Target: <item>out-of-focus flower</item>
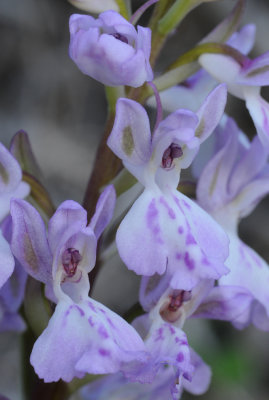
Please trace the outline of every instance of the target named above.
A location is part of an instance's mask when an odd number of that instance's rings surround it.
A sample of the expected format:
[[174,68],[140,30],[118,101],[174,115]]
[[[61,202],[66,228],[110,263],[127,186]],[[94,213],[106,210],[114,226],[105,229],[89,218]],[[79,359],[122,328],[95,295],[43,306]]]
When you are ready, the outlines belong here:
[[238,128],[234,121],[230,118],[224,118],[221,125],[217,128],[215,136],[216,141],[215,154],[206,165],[200,177],[197,188],[197,198],[200,205],[213,216],[225,228],[230,240],[230,247],[229,256],[226,263],[230,270],[229,274],[220,278],[218,283],[222,287],[230,285],[248,290],[251,295],[251,301],[249,307],[233,321],[236,326],[243,327],[252,322],[260,329],[269,330],[269,298],[268,294],[269,274],[269,268],[266,262],[252,249],[240,240],[237,233],[239,219],[249,214],[263,197],[269,192],[269,166],[267,162],[267,152],[256,136],[250,144],[247,138]]
[[[179,108],[187,108],[193,111],[197,111],[203,102],[205,96],[219,84],[209,73],[207,73],[203,68],[189,78],[183,83],[165,90],[160,93],[163,108],[169,112],[173,112]],[[227,44],[244,54],[248,54],[251,50],[254,44],[256,28],[254,24],[248,24],[239,31],[234,33],[227,42]],[[152,96],[147,103],[149,105],[155,107],[155,98]]]
[[[9,212],[10,208],[10,201],[12,197],[17,198],[24,198],[30,193],[30,188],[28,184],[22,181],[22,171],[17,161],[4,146],[0,142],[0,222],[2,222]],[[14,269],[15,262],[8,243],[0,230],[0,288],[2,287],[11,275]]]
[[144,275],[163,274],[168,270],[172,280],[171,284],[174,288],[191,290],[201,278],[217,278],[228,271],[223,263],[228,255],[228,240],[222,229],[204,212],[192,201],[177,190],[181,169],[189,166],[197,153],[200,145],[210,134],[217,125],[225,107],[226,97],[226,91],[225,86],[219,86],[208,97],[196,114],[187,110],[178,110],[160,123],[152,138],[151,136],[148,117],[143,107],[134,101],[123,99],[118,100],[114,127],[108,140],[108,144],[115,154],[122,159],[124,165],[145,187],[144,191],[134,204],[121,223],[117,233],[116,240],[120,256],[129,269],[133,270],[138,274]]
[[86,11],[93,13],[99,14],[99,13],[110,10],[119,11],[119,8],[115,0],[68,0],[71,4],[80,9]]
[[136,28],[115,11],[107,11],[99,15],[98,19],[94,19],[92,16],[73,14],[70,19],[70,32],[71,36],[70,47],[70,57],[77,65],[81,71],[104,84],[110,86],[126,85],[135,87],[139,87],[146,81],[151,81],[153,78],[153,73],[149,61],[151,46],[151,29],[139,26]]
[[269,51],[253,60],[238,51],[230,54],[203,54],[199,59],[201,66],[214,78],[219,82],[225,82],[228,87],[228,91],[233,95],[244,100],[255,125],[257,132],[262,143],[268,151],[269,149],[269,104],[260,96],[261,87],[269,85]]
[[76,377],[82,378],[86,373],[100,374],[117,372],[123,369],[124,364],[144,357],[144,345],[142,340],[134,329],[128,323],[115,313],[100,303],[88,297],[89,287],[88,273],[94,268],[96,253],[96,241],[110,220],[113,212],[115,201],[115,192],[111,185],[102,194],[97,204],[96,212],[91,222],[87,227],[87,213],[80,205],[72,201],[66,201],[57,210],[50,220],[47,235],[44,223],[36,210],[29,204],[22,200],[12,200],[11,211],[13,224],[11,245],[14,253],[28,273],[38,280],[44,282],[53,292],[57,302],[55,311],[47,327],[35,343],[30,360],[40,378],[47,382],[62,380],[69,381]]

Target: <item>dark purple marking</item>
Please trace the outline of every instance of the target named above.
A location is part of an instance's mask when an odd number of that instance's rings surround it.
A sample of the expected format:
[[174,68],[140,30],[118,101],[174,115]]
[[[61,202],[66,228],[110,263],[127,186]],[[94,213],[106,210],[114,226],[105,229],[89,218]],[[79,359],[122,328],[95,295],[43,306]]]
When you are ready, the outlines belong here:
[[194,260],[190,258],[190,256],[188,252],[186,252],[184,256],[184,260],[185,264],[189,270],[194,270],[195,268],[195,264]]
[[107,350],[103,348],[99,348],[99,350],[98,350],[100,355],[106,357],[110,356],[110,351]]
[[115,327],[113,323],[109,317],[105,318],[107,319],[107,321],[111,327],[115,329]]
[[172,335],[176,333],[176,332],[173,326],[169,325],[169,328],[170,332]]
[[176,219],[176,215],[174,211],[169,205],[164,198],[165,197],[160,197],[160,203],[167,209],[169,217],[172,219]]
[[103,337],[105,339],[109,337],[109,336],[106,330],[103,326],[100,326],[98,330],[99,335]]
[[162,167],[165,169],[169,169],[172,167],[173,161],[176,158],[180,158],[183,154],[182,148],[177,144],[173,143],[164,151],[162,159]]
[[185,358],[183,353],[181,352],[180,351],[177,355],[176,360],[179,362],[183,362]]
[[184,230],[182,226],[179,226],[178,228],[178,232],[180,235],[183,234]]
[[156,206],[156,200],[157,199],[153,198],[148,207],[146,216],[147,224],[148,228],[150,229],[154,236],[157,243],[162,244],[165,242],[162,239],[160,234],[161,230],[158,221],[158,214],[159,214],[158,210]]
[[85,314],[85,312],[77,305],[73,305],[72,307],[78,310],[81,316],[84,316]]
[[88,321],[91,327],[94,327],[95,323],[94,325],[93,318],[90,316],[88,319]]
[[211,265],[207,258],[205,257],[203,257],[201,261],[203,265],[208,266],[210,266]]
[[62,257],[62,264],[67,275],[70,278],[74,276],[76,272],[78,264],[82,259],[82,257],[77,249],[72,248],[68,248],[63,252]]
[[112,36],[116,39],[122,41],[124,43],[128,44],[128,39],[123,35],[119,33],[113,33]]
[[196,240],[195,239],[191,233],[188,233],[186,239],[186,245],[197,244]]
[[190,210],[191,208],[191,206],[184,200],[182,200],[183,205],[188,209]]
[[182,254],[178,252],[177,252],[175,256],[177,260],[180,260],[182,258]]
[[186,372],[184,374],[183,372],[183,377],[187,380],[191,382],[192,380],[192,378],[190,374]]
[[97,312],[97,311],[94,305],[90,302],[88,302],[88,305],[92,311]]
[[159,328],[157,331],[157,335],[155,339],[155,342],[160,340],[164,340],[163,332],[163,328]]

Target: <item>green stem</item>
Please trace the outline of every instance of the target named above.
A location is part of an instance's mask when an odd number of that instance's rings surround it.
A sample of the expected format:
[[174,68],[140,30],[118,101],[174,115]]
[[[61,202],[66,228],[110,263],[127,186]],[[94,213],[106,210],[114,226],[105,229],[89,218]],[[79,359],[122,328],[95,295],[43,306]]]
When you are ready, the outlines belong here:
[[171,7],[168,11],[158,23],[158,30],[161,34],[166,35],[176,28],[180,23],[186,16],[190,11],[199,5],[204,2],[214,1],[216,0],[177,0]]
[[[126,4],[125,0],[116,0],[116,2],[119,8],[119,12],[125,19],[129,20],[130,15],[129,14],[128,8]],[[99,0],[101,1],[103,0]]]

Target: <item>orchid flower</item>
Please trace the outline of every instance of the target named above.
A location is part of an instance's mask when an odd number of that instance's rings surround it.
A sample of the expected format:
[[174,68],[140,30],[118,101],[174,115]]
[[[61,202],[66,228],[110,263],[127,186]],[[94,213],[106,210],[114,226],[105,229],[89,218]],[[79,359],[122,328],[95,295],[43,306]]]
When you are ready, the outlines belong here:
[[198,203],[220,223],[228,234],[230,241],[230,252],[226,263],[231,272],[219,279],[219,286],[234,286],[248,290],[251,294],[252,300],[248,309],[245,314],[235,320],[234,324],[239,327],[243,327],[252,322],[261,329],[269,330],[269,298],[268,294],[269,270],[267,263],[252,249],[240,240],[237,233],[238,221],[249,214],[263,197],[269,192],[269,169],[267,161],[267,154],[258,137],[255,137],[251,144],[232,119],[226,117],[216,131],[216,148],[214,157],[207,163],[200,177],[197,188],[197,195]]
[[226,100],[226,86],[219,85],[207,98],[196,114],[188,110],[181,109],[170,115],[160,123],[153,136],[151,136],[148,116],[141,105],[131,100],[125,99],[119,99],[116,107],[116,116],[114,126],[108,141],[108,145],[118,157],[122,159],[125,167],[144,185],[145,189],[141,196],[137,199],[121,223],[117,232],[116,240],[120,256],[128,268],[141,275],[149,276],[157,273],[161,275],[168,271],[171,278],[171,284],[174,288],[191,290],[201,278],[212,278],[217,279],[229,270],[223,265],[228,253],[228,240],[222,229],[199,207],[192,201],[177,190],[181,169],[189,166],[197,153],[200,145],[210,134],[218,123],[223,112]]
[[246,105],[255,125],[257,132],[262,143],[268,151],[269,147],[269,104],[264,100],[260,94],[262,86],[268,86],[269,55],[269,51],[255,59],[251,59],[246,56],[245,48],[240,46],[233,46],[237,50],[232,54],[204,54],[200,56],[199,61],[202,67],[215,79],[219,82],[226,82],[228,90],[231,94],[246,101]]
[[[161,101],[164,109],[169,112],[173,112],[179,108],[187,108],[195,112],[202,104],[205,96],[219,84],[205,69],[201,69],[189,78],[183,83],[160,92]],[[256,27],[252,24],[247,24],[239,31],[234,33],[229,39],[226,44],[246,55],[250,52],[254,44],[255,39]],[[153,95],[146,103],[152,107],[155,107],[155,99]]]
[[117,372],[122,369],[125,363],[144,357],[144,345],[142,340],[133,328],[119,316],[100,303],[88,297],[89,287],[88,273],[94,268],[96,253],[96,242],[104,229],[111,219],[115,202],[115,193],[113,187],[109,186],[104,191],[98,201],[95,214],[87,226],[87,213],[79,204],[73,201],[66,201],[60,205],[50,220],[47,235],[44,223],[37,211],[29,204],[22,200],[13,200],[11,206],[11,213],[13,222],[11,247],[13,252],[27,272],[36,279],[46,284],[53,292],[57,302],[56,308],[47,327],[35,343],[30,360],[40,378],[47,382],[55,381],[62,379],[67,382],[76,377],[82,378],[86,373],[100,374]]
[[70,31],[71,37],[69,53],[72,60],[76,63],[78,67],[84,74],[88,75],[106,85],[111,86],[126,85],[135,87],[139,87],[146,81],[151,81],[153,78],[153,73],[149,61],[151,46],[151,29],[138,26],[136,31],[135,27],[115,11],[110,10],[100,14],[96,20],[92,16],[73,14],[70,19]]
[[[10,199],[13,197],[20,198],[24,198],[30,193],[30,188],[28,184],[22,181],[22,172],[18,163],[8,150],[0,143],[0,222],[2,222],[9,212],[10,206]],[[14,269],[15,262],[8,244],[1,231],[0,232],[0,282],[0,288],[2,287],[11,275]]]

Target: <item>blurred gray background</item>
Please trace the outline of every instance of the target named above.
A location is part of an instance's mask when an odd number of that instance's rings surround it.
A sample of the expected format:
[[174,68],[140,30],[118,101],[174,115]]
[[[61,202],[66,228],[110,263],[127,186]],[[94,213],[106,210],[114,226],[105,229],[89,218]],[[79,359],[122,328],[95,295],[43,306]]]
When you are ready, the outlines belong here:
[[[7,147],[16,130],[23,129],[28,132],[35,153],[44,175],[47,186],[56,205],[68,198],[81,202],[93,162],[96,148],[101,137],[106,117],[106,103],[102,85],[81,73],[68,56],[69,35],[68,20],[72,13],[79,12],[65,0],[0,0],[0,30],[1,52],[0,75],[0,116],[1,140]],[[189,328],[191,339],[204,357],[213,366],[215,373],[211,390],[201,399],[214,400],[269,400],[269,335],[250,328],[243,333],[235,332],[224,324],[213,324],[213,332],[208,324],[195,323],[195,329]],[[223,0],[215,3],[203,5],[189,15],[167,45],[157,65],[158,70],[171,61],[179,54],[193,45],[227,14],[234,4],[235,0]],[[138,281],[115,257],[113,263],[100,274],[93,296],[118,311],[122,311],[134,303],[137,295]],[[21,400],[20,389],[18,344],[16,335],[0,335],[0,393],[9,395],[11,400]],[[243,222],[241,227],[242,237],[269,261],[268,232],[269,212],[266,199],[250,217]],[[253,55],[265,52],[269,47],[269,0],[249,0],[244,22],[255,22],[257,26],[257,40]],[[254,132],[252,123],[240,100],[233,102],[227,111],[236,117],[238,123],[251,136]],[[143,1],[133,1],[135,10]]]

